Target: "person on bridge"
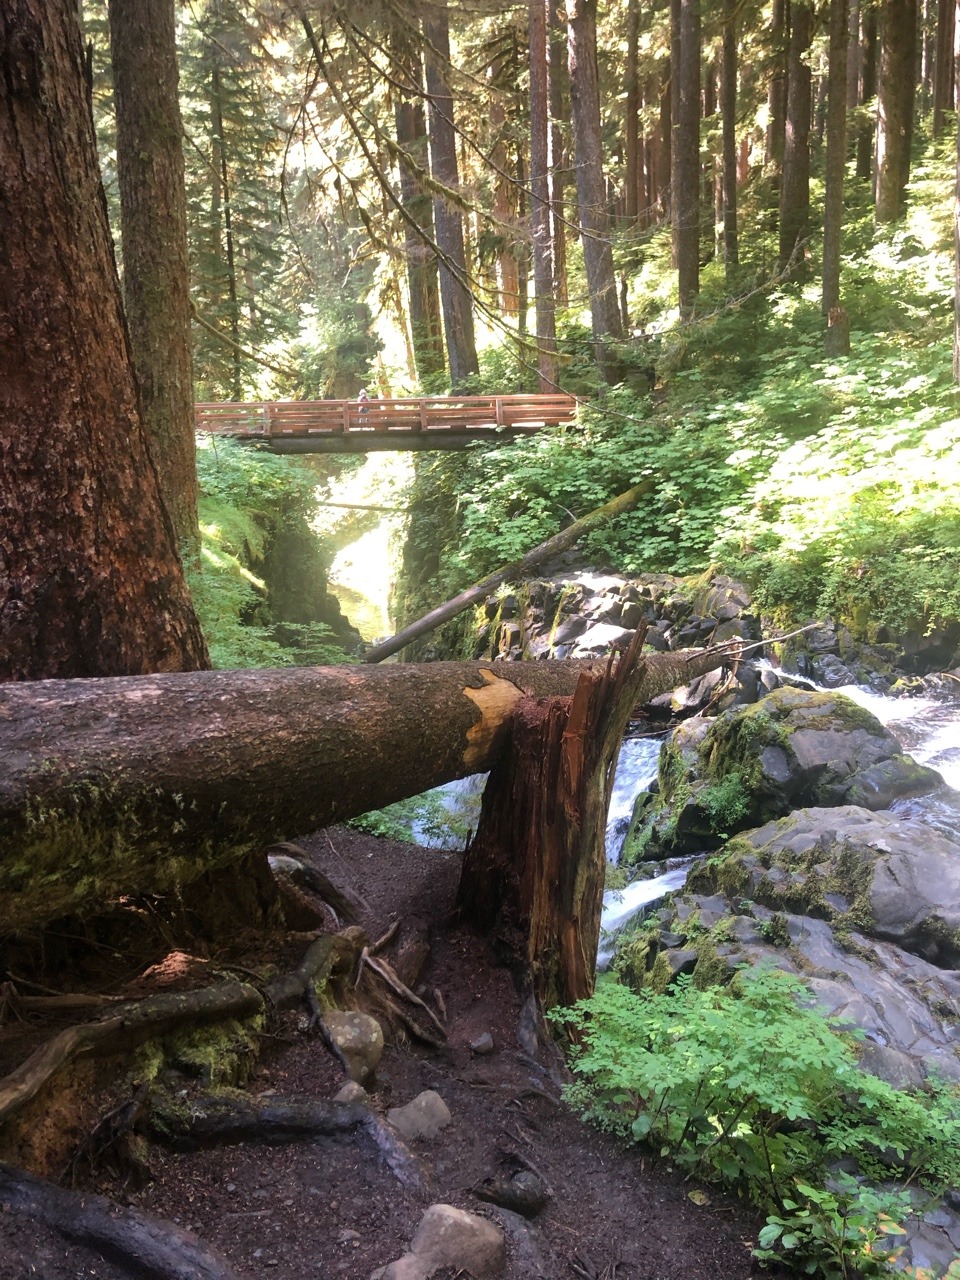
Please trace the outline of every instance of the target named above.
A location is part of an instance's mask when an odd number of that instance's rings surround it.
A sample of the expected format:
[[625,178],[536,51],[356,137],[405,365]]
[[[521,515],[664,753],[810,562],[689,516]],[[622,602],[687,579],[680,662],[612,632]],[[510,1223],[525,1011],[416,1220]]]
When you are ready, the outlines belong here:
[[367,416],[369,412],[370,402],[370,398],[366,389],[362,388],[359,393],[357,398],[358,402],[360,419],[360,426],[367,426]]

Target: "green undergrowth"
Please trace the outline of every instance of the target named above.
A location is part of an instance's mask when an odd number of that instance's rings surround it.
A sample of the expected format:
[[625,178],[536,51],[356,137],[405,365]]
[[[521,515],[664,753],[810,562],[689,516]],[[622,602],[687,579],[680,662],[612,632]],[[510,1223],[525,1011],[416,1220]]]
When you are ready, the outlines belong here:
[[[574,325],[564,329],[562,382],[586,397],[576,427],[551,429],[505,447],[475,446],[459,459],[419,459],[417,487],[426,496],[424,524],[413,521],[412,538],[431,568],[423,589],[411,591],[410,616],[517,557],[616,494],[642,481],[650,487],[637,509],[585,538],[579,547],[587,563],[624,572],[695,573],[716,566],[748,581],[762,610],[785,621],[833,615],[868,640],[886,628],[928,630],[960,617],[960,397],[952,375],[952,159],[948,148],[917,148],[910,213],[894,227],[875,227],[866,187],[850,182],[841,291],[851,317],[852,349],[848,358],[825,359],[818,282],[759,287],[760,266],[739,274],[732,297],[719,262],[704,268],[697,316],[689,324],[676,322],[667,233],[652,236],[632,285],[631,307],[647,331],[627,349],[622,384],[608,388],[586,379],[587,351]],[[629,361],[653,360],[659,378],[655,394],[640,389]]]
[[212,437],[200,437],[197,456],[201,544],[200,565],[188,570],[191,592],[215,668],[273,667],[350,661],[331,628],[322,622],[285,619],[275,602],[272,579],[286,571],[276,552],[285,539],[295,545],[301,575],[325,582],[329,554],[309,526],[317,510],[317,487],[322,478],[309,465]]
[[462,850],[476,826],[479,811],[480,797],[460,797],[455,809],[445,805],[441,789],[435,789],[350,819],[347,825],[375,836],[442,850]]
[[575,1034],[572,1066],[578,1080],[567,1090],[568,1101],[590,1121],[627,1139],[648,1144],[692,1178],[720,1184],[749,1199],[769,1215],[754,1253],[830,1280],[889,1275],[898,1256],[904,1221],[917,1204],[931,1200],[960,1179],[960,1091],[943,1086],[915,1092],[899,1091],[859,1068],[852,1042],[815,1009],[799,979],[775,969],[742,970],[729,986],[697,989],[684,977],[663,992],[635,991],[613,980],[601,982],[593,998],[552,1016]]

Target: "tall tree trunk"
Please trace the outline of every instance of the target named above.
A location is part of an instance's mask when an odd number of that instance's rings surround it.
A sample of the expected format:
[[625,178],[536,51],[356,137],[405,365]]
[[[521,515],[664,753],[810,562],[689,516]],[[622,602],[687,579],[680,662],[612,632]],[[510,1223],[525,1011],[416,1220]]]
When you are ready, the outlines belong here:
[[640,82],[638,64],[638,51],[640,28],[640,0],[628,0],[627,19],[627,45],[625,111],[624,133],[625,147],[624,215],[628,226],[633,227],[637,222],[640,205],[641,139],[639,124],[640,102]]
[[848,112],[855,110],[859,101],[860,63],[860,44],[859,40],[862,0],[850,0],[848,7],[848,36],[846,90],[846,105]]
[[841,313],[840,296],[840,261],[844,206],[844,180],[846,164],[846,88],[847,58],[849,41],[847,0],[831,0],[830,9],[828,87],[828,110],[826,128],[826,149],[822,289],[822,311],[828,319],[827,340],[827,356],[845,355],[849,347],[849,327]]
[[[517,193],[515,181],[511,181],[511,169],[513,122],[508,122],[507,114],[498,91],[494,89],[490,101],[490,126],[494,141],[491,150],[492,159],[499,172],[494,175],[493,212],[498,223],[497,280],[501,311],[506,316],[517,317],[519,310],[519,283],[518,246],[516,242],[517,208]],[[498,58],[490,68],[489,79],[496,82],[502,69],[502,62]]]
[[[0,794],[0,936],[76,911],[92,912],[122,893],[173,892],[206,871],[229,864],[256,850],[490,767],[503,748],[508,717],[522,696],[571,695],[582,672],[603,665],[589,662],[440,663],[193,673],[114,680],[54,681],[0,686],[0,710],[8,764]],[[645,655],[646,680],[635,696],[643,703],[720,665],[717,651]]]
[[721,85],[722,149],[723,158],[722,175],[722,210],[724,259],[728,272],[738,265],[738,224],[737,203],[738,163],[736,136],[738,64],[736,21],[736,0],[725,0],[724,13]]
[[166,504],[181,544],[196,556],[199,544],[190,297],[182,128],[178,98],[174,0],[144,0],[135,8],[122,0],[109,0],[110,39],[117,126],[117,162],[120,193],[124,300],[141,403]]
[[670,60],[670,175],[671,261],[675,269],[679,263],[678,206],[678,195],[680,184],[678,169],[681,153],[678,144],[678,135],[680,111],[681,57],[681,31],[680,10],[681,0],[669,0]]
[[548,15],[548,33],[550,136],[550,181],[554,270],[556,301],[560,307],[566,307],[569,301],[566,242],[567,236],[565,194],[568,158],[563,123],[569,114],[566,107],[568,75],[565,38],[566,34],[563,12],[559,5],[550,5]]
[[[474,330],[472,299],[467,276],[462,217],[460,210],[441,196],[435,196],[434,203],[436,242],[443,255],[439,265],[440,289],[451,386],[454,391],[460,391],[479,371]],[[431,10],[431,16],[424,19],[424,29],[429,45],[426,52],[426,74],[429,97],[429,123],[431,168],[434,179],[453,191],[460,191],[453,99],[447,80],[450,59],[449,20],[445,1]]]
[[586,278],[590,299],[593,335],[597,345],[597,359],[606,377],[611,377],[613,373],[606,344],[608,339],[622,339],[622,328],[616,288],[603,169],[596,34],[596,0],[566,0],[568,27],[568,60],[578,203]]
[[944,123],[944,113],[953,110],[955,87],[954,62],[955,58],[954,43],[956,24],[956,9],[955,0],[938,0],[937,13],[933,105],[933,135],[937,138],[942,131]]
[[554,281],[549,194],[549,101],[547,47],[547,0],[529,0],[530,127],[531,131],[530,154],[531,224],[538,360],[541,391],[548,393],[557,389],[557,369]]
[[[957,132],[956,176],[954,198],[954,331],[953,354],[953,375],[955,383],[960,383],[960,113],[958,113]],[[960,48],[955,53],[955,80],[960,85]],[[955,30],[960,27],[955,17]]]
[[674,140],[676,185],[674,195],[674,216],[677,232],[677,262],[680,314],[685,317],[692,314],[699,288],[700,212],[700,87],[701,39],[700,0],[680,0],[679,30],[680,34],[679,86]]
[[4,300],[0,309],[0,586],[0,681],[195,669],[207,665],[206,651],[182,576],[175,531],[165,507],[138,404],[96,150],[77,7],[73,0],[8,0],[0,9],[0,268]]
[[812,37],[812,8],[803,0],[793,0],[791,7],[791,26],[789,44],[786,130],[783,171],[780,197],[779,262],[781,272],[788,271],[795,279],[803,274],[805,254],[802,244],[809,231],[810,178],[811,70],[805,59]]
[[765,163],[772,176],[775,190],[779,191],[784,159],[787,102],[787,72],[790,14],[790,0],[773,0],[770,33],[771,55],[771,68],[768,89],[768,122],[766,134]]
[[213,135],[213,164],[215,175],[212,198],[215,202],[217,213],[217,256],[224,255],[224,263],[228,303],[228,317],[231,337],[232,393],[235,400],[240,401],[243,395],[243,373],[241,361],[240,320],[233,226],[233,206],[228,153],[224,128],[222,89],[219,62],[221,50],[211,38],[207,37],[211,52],[210,106]]
[[878,223],[897,221],[904,213],[906,187],[909,177],[914,114],[917,38],[917,0],[884,0],[881,25],[875,216]]
[[442,375],[445,369],[436,256],[428,241],[435,240],[432,199],[417,171],[426,172],[429,168],[427,131],[422,99],[417,93],[423,82],[420,52],[407,33],[395,30],[392,35],[391,50],[397,81],[410,89],[409,94],[399,91],[395,101],[395,125],[398,144],[410,157],[412,165],[401,159],[399,166],[401,200],[406,211],[423,234],[419,236],[412,226],[406,224],[404,249],[409,300],[411,337],[417,374],[421,387]]
[[[863,107],[872,102],[877,95],[877,77],[879,14],[876,4],[863,4],[861,8],[861,22],[859,103]],[[871,179],[875,149],[876,123],[875,115],[873,120],[863,122],[858,129],[856,171],[857,177],[866,180]]]
[[673,64],[671,56],[664,61],[659,93],[659,113],[658,130],[659,146],[656,170],[657,176],[657,192],[660,218],[666,219],[671,217],[671,194],[673,155],[672,120],[672,87],[673,79],[672,70]]

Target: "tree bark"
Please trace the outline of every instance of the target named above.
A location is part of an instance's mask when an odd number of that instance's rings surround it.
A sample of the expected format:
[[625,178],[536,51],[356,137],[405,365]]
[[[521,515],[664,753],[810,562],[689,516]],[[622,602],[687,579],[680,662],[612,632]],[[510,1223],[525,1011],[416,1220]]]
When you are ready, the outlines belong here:
[[[629,228],[636,225],[641,205],[641,135],[639,125],[640,99],[640,82],[638,64],[638,52],[640,28],[640,0],[628,0],[627,15],[627,52],[625,86],[625,111],[624,130],[625,152],[624,215]],[[647,204],[644,197],[642,204]]]
[[770,34],[771,47],[771,69],[768,90],[768,119],[765,162],[773,177],[775,190],[779,191],[783,165],[785,142],[787,91],[787,48],[789,39],[790,9],[789,0],[773,0]]
[[699,290],[700,212],[700,86],[701,39],[700,0],[680,0],[680,46],[678,112],[674,135],[676,184],[673,205],[677,234],[677,259],[680,316],[691,316]]
[[206,649],[183,580],[174,528],[164,506],[138,403],[96,152],[77,9],[71,0],[12,0],[0,9],[0,286],[0,553],[0,681],[195,669],[207,665]]
[[[954,320],[953,343],[953,376],[956,383],[960,384],[960,114],[958,114],[957,129],[956,174],[954,196]],[[955,53],[956,63],[955,67],[957,83],[960,83],[960,48]]]
[[[459,208],[440,196],[433,198],[437,245],[444,256],[439,263],[440,290],[451,385],[453,392],[462,390],[479,371],[474,330],[472,298],[468,284],[462,215]],[[456,193],[460,188],[453,97],[447,81],[450,58],[449,23],[446,2],[435,7],[424,21],[424,31],[429,43],[426,53],[426,74],[429,97],[429,123],[431,168],[434,179]]]
[[738,174],[736,132],[738,63],[736,17],[736,0],[725,0],[721,81],[722,149],[723,156],[722,175],[722,212],[724,261],[728,271],[738,265],[738,226],[737,193]]
[[550,176],[552,228],[556,301],[559,307],[567,307],[569,300],[567,273],[565,190],[568,176],[568,158],[563,123],[567,118],[567,82],[568,74],[563,15],[559,5],[551,5],[548,12],[549,34],[548,52],[549,64],[550,155],[549,172]]
[[943,129],[945,113],[953,109],[955,78],[954,70],[955,52],[954,47],[956,7],[955,0],[937,0],[937,11],[932,128],[934,137],[939,137]]
[[846,163],[846,115],[847,61],[849,40],[848,23],[848,0],[831,0],[830,9],[828,83],[828,103],[827,110],[822,283],[822,313],[827,317],[840,306],[840,262],[844,207],[844,183]]
[[[417,376],[422,389],[445,372],[436,256],[428,242],[435,238],[432,200],[415,168],[401,160],[399,166],[401,202],[413,221],[424,234],[419,236],[411,225],[406,225],[404,250],[409,300],[411,337]],[[422,87],[422,70],[420,53],[407,33],[393,30],[391,51],[400,82],[411,87],[410,95],[398,93],[395,103],[395,125],[398,144],[425,173],[429,168],[427,130],[422,100],[415,92]]]
[[857,107],[859,100],[860,66],[860,45],[859,41],[861,10],[861,0],[851,0],[848,9],[848,34],[846,90],[846,104],[848,112],[853,110]]
[[590,300],[593,334],[597,347],[598,364],[609,380],[615,373],[607,349],[607,339],[619,339],[623,336],[614,269],[603,167],[597,56],[596,0],[566,0],[568,27],[568,61],[579,215],[585,269]]
[[789,42],[786,129],[783,170],[780,196],[779,269],[797,279],[804,273],[805,253],[802,244],[809,231],[810,181],[811,72],[805,58],[812,39],[812,7],[804,0],[793,0],[791,7],[791,25]]
[[547,46],[547,0],[529,0],[530,128],[530,176],[533,270],[535,297],[537,353],[541,393],[556,392],[558,377],[549,181],[549,96]]
[[492,772],[485,792],[478,831],[465,857],[458,897],[459,908],[468,921],[486,930],[497,924],[532,977],[534,993],[545,1008],[570,1005],[593,994],[605,869],[605,826],[618,749],[645,672],[634,648],[604,672],[582,676],[573,698],[523,699],[512,714],[509,744]]
[[[190,673],[113,680],[55,681],[0,686],[5,771],[0,782],[0,935],[25,930],[71,912],[90,914],[124,893],[175,893],[199,875],[234,863],[252,851],[390,803],[448,781],[488,769],[501,751],[506,719],[520,697],[570,694],[581,672],[597,664],[578,662],[491,663],[484,662]],[[646,701],[721,664],[715,651],[650,655],[646,660],[648,680],[639,696]]]
[[165,501],[181,544],[198,555],[199,541],[189,272],[182,126],[179,109],[174,0],[142,0],[136,7],[121,0],[109,0],[110,39],[117,126],[117,166],[120,191],[124,302],[144,419],[150,436]]
[[[861,9],[861,30],[859,100],[860,106],[866,106],[877,96],[877,64],[879,24],[877,7],[873,4],[862,4]],[[861,124],[858,130],[856,171],[857,177],[866,180],[871,178],[875,149],[876,119]]]
[[914,114],[917,37],[917,0],[884,0],[881,23],[875,215],[878,223],[897,221],[904,213],[906,187],[909,177]]

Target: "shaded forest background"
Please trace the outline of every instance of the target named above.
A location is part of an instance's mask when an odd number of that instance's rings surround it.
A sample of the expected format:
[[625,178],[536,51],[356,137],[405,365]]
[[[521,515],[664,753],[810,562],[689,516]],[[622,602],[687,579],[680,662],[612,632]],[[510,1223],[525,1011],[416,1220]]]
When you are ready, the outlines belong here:
[[[717,563],[750,580],[764,607],[788,619],[816,612],[839,615],[863,635],[891,626],[935,628],[958,616],[957,431],[950,328],[954,289],[953,202],[956,168],[954,10],[950,2],[704,3],[534,3],[514,7],[376,4],[355,15],[339,7],[208,1],[177,9],[197,399],[343,396],[448,391],[501,392],[561,388],[583,398],[579,424],[510,447],[417,459],[399,613],[430,606],[639,480],[650,481],[650,500],[585,547],[598,565],[689,573]],[[302,528],[312,518],[316,469],[218,447],[200,454],[206,581],[194,587],[223,663],[316,659],[324,637],[275,635],[262,591],[267,526]],[[93,49],[94,103],[113,227],[120,226],[106,6],[85,5]],[[319,551],[320,562],[376,519],[354,512]]]

